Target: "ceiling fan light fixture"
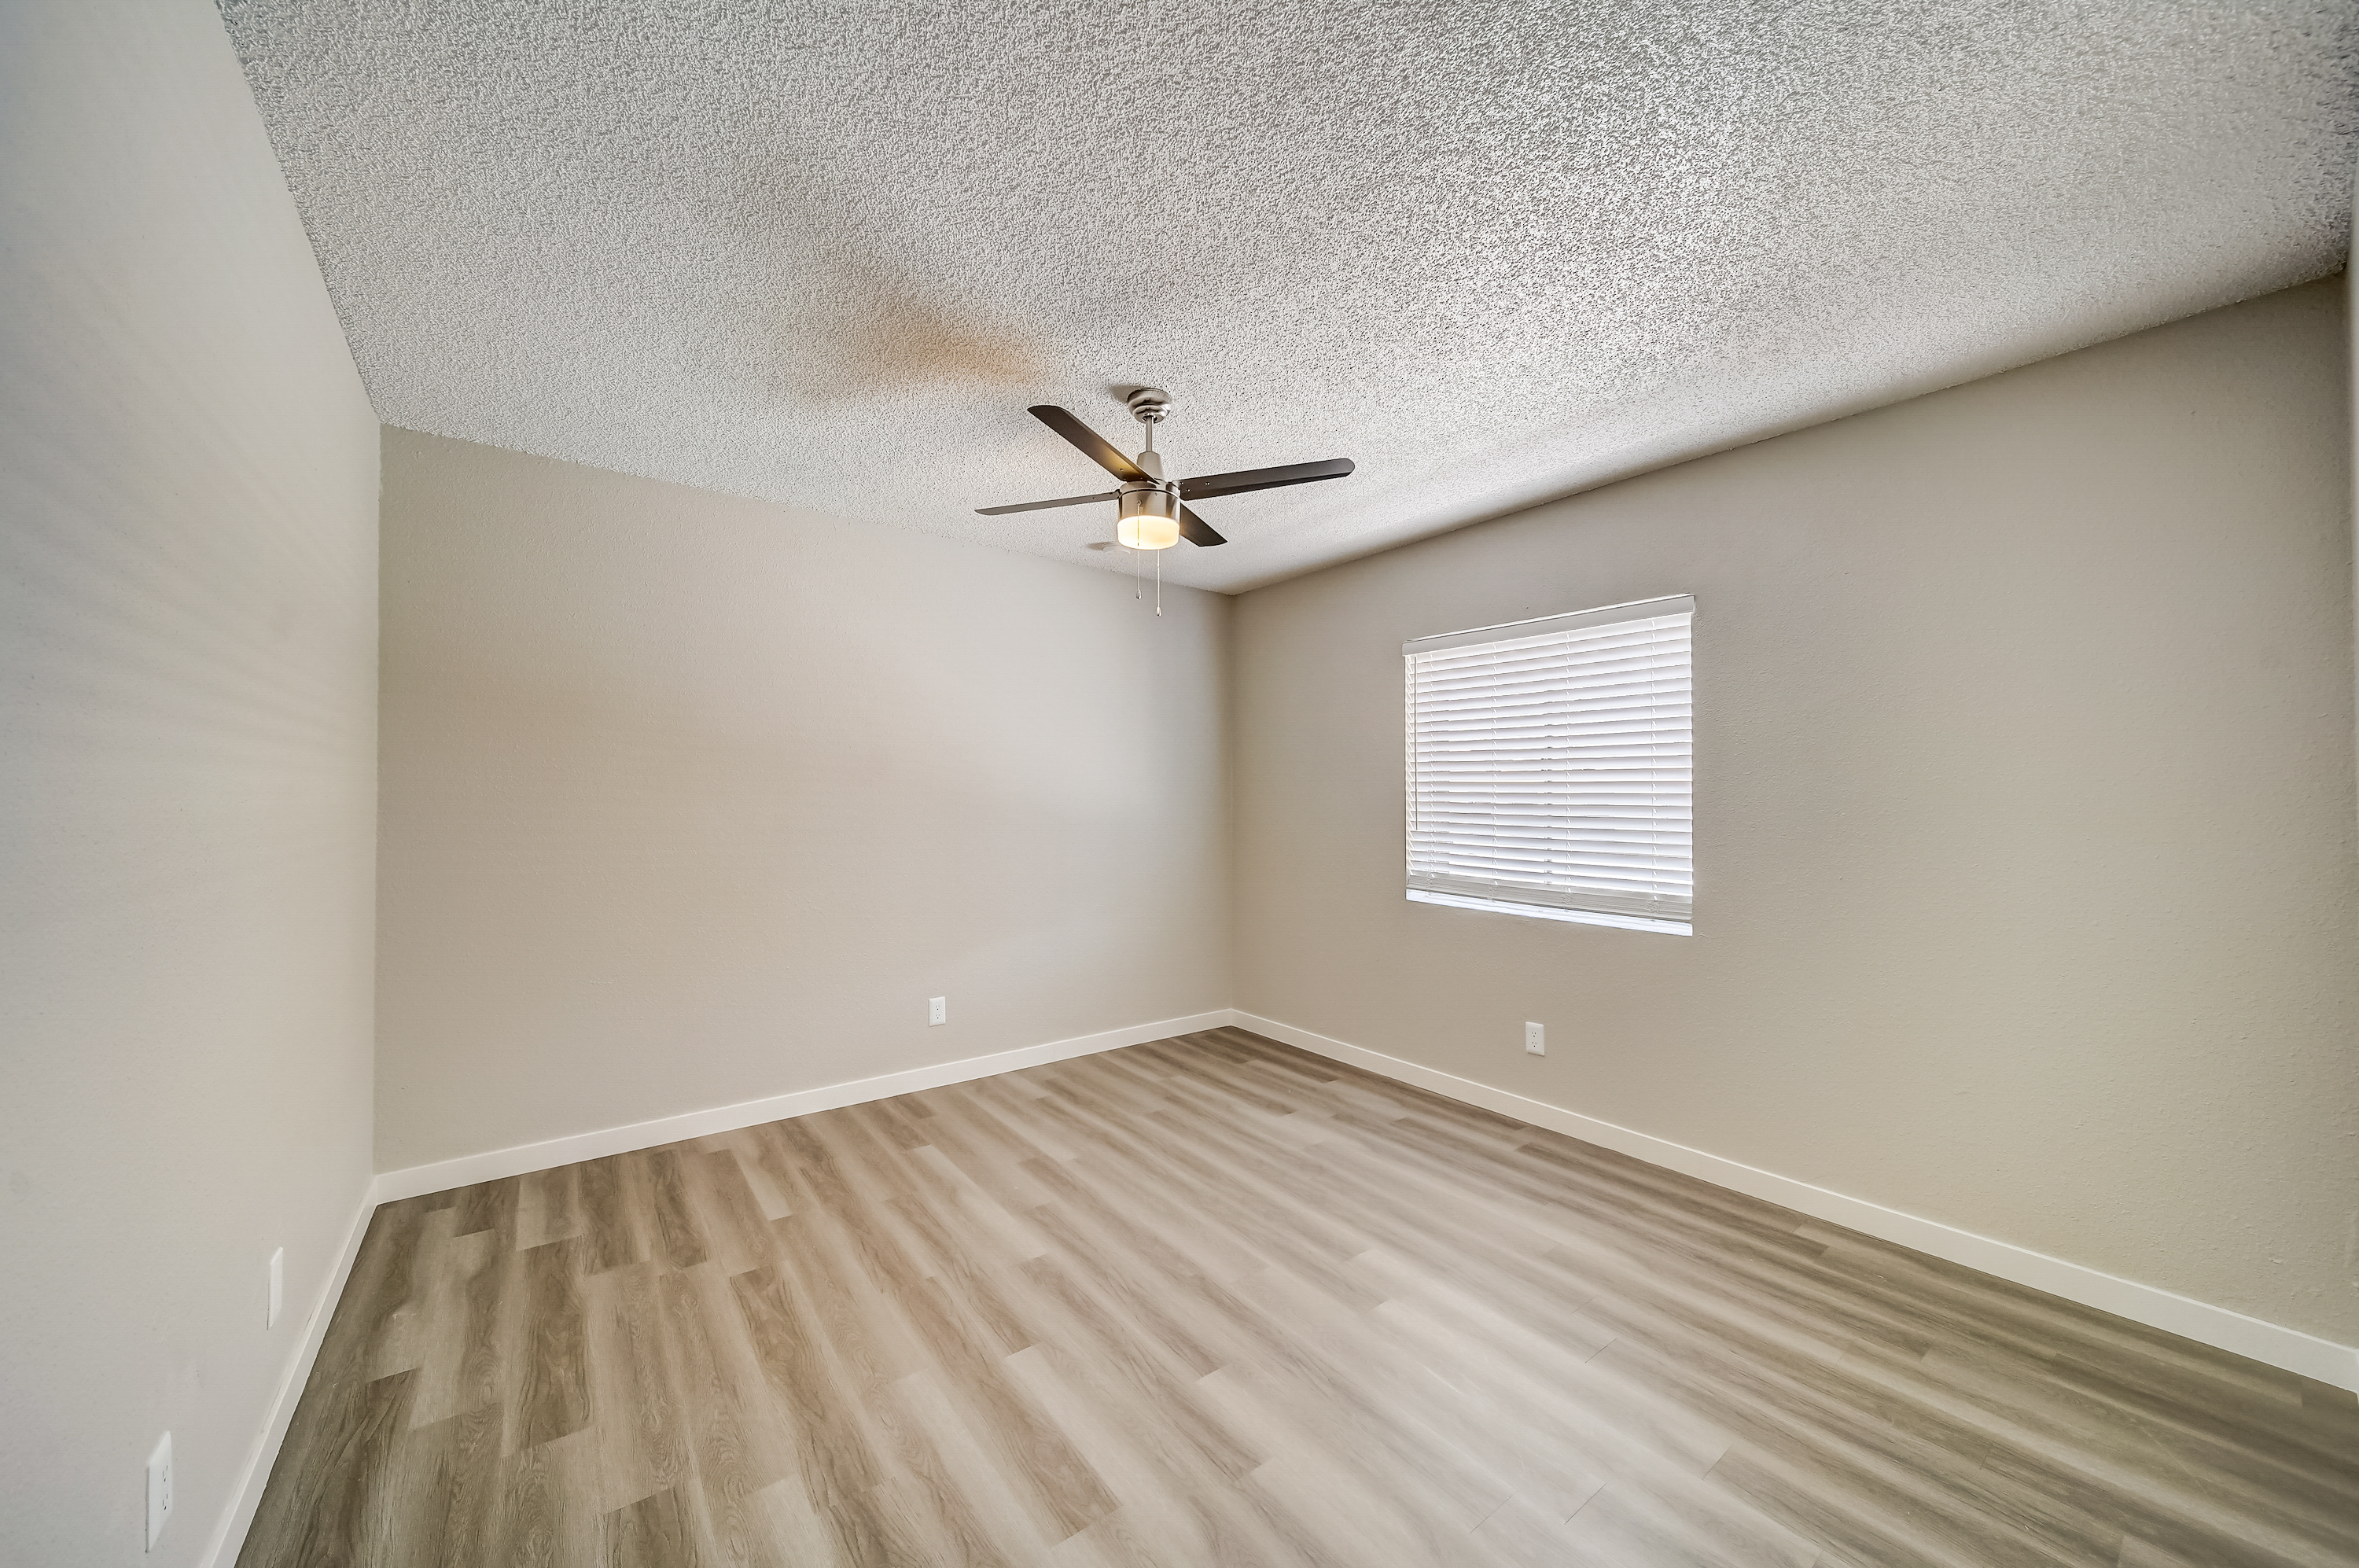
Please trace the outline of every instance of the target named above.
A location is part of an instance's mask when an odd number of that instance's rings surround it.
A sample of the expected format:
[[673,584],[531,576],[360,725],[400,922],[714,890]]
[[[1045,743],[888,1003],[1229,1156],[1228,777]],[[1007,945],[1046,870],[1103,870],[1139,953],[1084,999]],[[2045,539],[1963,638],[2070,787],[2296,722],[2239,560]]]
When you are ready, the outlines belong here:
[[1121,483],[1119,490],[978,509],[978,515],[992,517],[1118,500],[1116,543],[1135,550],[1165,550],[1183,539],[1199,547],[1224,544],[1224,539],[1186,503],[1206,496],[1224,496],[1345,476],[1353,472],[1353,463],[1341,458],[1169,480],[1152,438],[1157,426],[1169,414],[1170,397],[1156,387],[1136,388],[1127,399],[1134,416],[1147,427],[1147,441],[1134,460],[1067,409],[1049,404],[1031,405],[1027,411]]
[[1177,498],[1163,489],[1125,490],[1120,496],[1116,538],[1119,544],[1134,550],[1160,550],[1174,547],[1180,539]]

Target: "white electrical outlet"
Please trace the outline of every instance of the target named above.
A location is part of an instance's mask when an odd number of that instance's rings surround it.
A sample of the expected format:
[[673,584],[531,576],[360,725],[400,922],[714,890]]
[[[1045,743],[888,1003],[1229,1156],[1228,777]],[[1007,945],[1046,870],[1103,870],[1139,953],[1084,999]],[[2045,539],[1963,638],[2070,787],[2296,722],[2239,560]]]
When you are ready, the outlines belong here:
[[284,1248],[274,1250],[268,1261],[268,1281],[266,1328],[275,1328],[282,1312],[284,1275]]
[[1527,1053],[1544,1056],[1546,1052],[1544,1024],[1527,1021],[1524,1026],[1524,1047]]
[[947,1024],[947,999],[944,996],[929,998],[928,1021],[929,1026]]
[[153,1551],[172,1509],[173,1494],[171,1434],[168,1432],[161,1438],[147,1461],[147,1549]]

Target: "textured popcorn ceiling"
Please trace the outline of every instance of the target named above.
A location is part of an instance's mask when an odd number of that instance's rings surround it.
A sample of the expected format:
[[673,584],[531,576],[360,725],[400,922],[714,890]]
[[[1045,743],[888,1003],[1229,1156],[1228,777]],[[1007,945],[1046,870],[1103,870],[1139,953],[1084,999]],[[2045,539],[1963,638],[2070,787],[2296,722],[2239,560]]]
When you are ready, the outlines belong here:
[[1127,449],[1137,435],[1111,389],[1152,381],[1179,398],[1162,443],[1181,474],[1347,454],[1354,478],[1201,505],[1232,544],[1168,552],[1172,579],[1232,591],[1697,452],[1960,380],[2332,271],[2348,237],[2357,11],[2345,1],[1567,0],[1558,5],[962,0],[962,4],[226,0],[225,12],[381,418],[400,426],[1118,569],[1109,506],[986,520],[973,507],[1103,488],[1096,470],[1022,412],[1031,401],[1064,402]]

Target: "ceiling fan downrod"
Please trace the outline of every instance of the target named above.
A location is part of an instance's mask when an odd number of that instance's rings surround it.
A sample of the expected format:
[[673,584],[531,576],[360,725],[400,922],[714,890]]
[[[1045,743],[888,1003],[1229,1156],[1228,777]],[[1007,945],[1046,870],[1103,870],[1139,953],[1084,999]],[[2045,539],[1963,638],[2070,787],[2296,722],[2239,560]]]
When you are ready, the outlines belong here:
[[1135,461],[1145,477],[1125,482],[1118,489],[1117,541],[1128,549],[1158,550],[1177,544],[1181,537],[1178,487],[1165,479],[1160,454],[1154,448],[1156,427],[1169,415],[1172,398],[1159,387],[1136,387],[1125,399],[1132,414],[1145,427],[1146,443]]

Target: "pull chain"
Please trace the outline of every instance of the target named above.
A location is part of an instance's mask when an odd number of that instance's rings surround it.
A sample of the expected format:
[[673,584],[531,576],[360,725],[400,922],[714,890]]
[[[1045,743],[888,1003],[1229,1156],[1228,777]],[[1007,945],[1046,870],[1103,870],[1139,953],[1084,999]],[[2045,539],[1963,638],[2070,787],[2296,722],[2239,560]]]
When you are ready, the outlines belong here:
[[[1155,437],[1158,419],[1145,417],[1147,410],[1140,409],[1140,421],[1145,427],[1145,444],[1143,455],[1156,453]],[[1133,547],[1134,565],[1134,599],[1143,599],[1143,565],[1139,558],[1145,552]],[[1162,550],[1154,550],[1156,561],[1156,613],[1158,617],[1162,615],[1161,583],[1161,567]],[[1144,464],[1151,475],[1159,475],[1159,469],[1155,464]],[[1176,513],[1176,495],[1173,506]]]
[[[1162,615],[1161,597],[1161,578],[1160,564],[1163,551],[1155,551],[1157,595],[1156,602],[1156,613],[1158,617]],[[1146,452],[1155,453],[1155,438],[1158,420],[1144,420],[1146,434]],[[1153,471],[1159,476],[1160,471],[1159,467]]]

